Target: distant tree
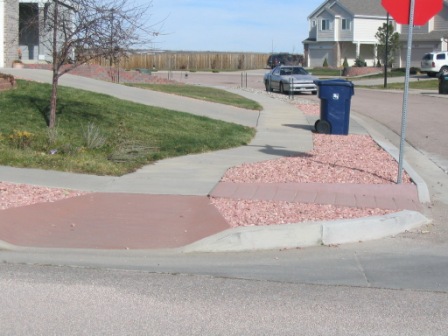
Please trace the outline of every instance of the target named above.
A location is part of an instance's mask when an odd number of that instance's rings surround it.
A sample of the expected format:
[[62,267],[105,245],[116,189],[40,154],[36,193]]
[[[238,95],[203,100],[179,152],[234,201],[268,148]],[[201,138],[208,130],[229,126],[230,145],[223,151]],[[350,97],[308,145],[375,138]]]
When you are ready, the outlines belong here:
[[[399,37],[399,33],[394,30],[392,23],[383,23],[383,25],[379,27],[377,32],[375,36],[378,42],[377,47],[377,58],[378,64],[387,64],[387,66],[391,66],[394,60],[394,56],[400,46]],[[386,41],[387,43],[387,56],[386,53]]]
[[52,53],[53,76],[52,83],[52,91],[48,124],[51,129],[55,126],[56,118],[57,91],[59,78],[73,69],[94,59],[102,57],[110,60],[110,65],[114,64],[118,58],[127,54],[132,47],[147,45],[159,32],[155,31],[147,22],[151,1],[139,6],[134,4],[132,0],[54,0],[45,6],[45,19],[40,29],[42,42]]

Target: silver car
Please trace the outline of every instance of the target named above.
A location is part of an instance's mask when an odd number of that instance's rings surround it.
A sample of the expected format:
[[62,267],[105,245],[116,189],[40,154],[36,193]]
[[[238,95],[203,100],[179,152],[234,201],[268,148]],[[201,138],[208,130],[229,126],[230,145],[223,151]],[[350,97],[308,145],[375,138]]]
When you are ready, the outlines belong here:
[[297,66],[282,66],[284,65],[276,67],[269,72],[264,75],[264,83],[267,91],[271,91],[276,90],[282,93],[293,92],[310,92],[313,94],[317,94],[317,87],[313,81],[319,78],[313,76],[306,71],[303,67]]

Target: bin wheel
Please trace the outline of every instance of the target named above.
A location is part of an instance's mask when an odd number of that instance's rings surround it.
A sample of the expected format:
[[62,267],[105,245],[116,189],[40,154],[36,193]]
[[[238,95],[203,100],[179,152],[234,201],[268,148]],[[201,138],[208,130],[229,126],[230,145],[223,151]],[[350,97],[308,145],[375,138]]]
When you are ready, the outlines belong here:
[[317,120],[315,124],[315,129],[317,133],[322,134],[330,134],[331,132],[331,125],[328,121],[324,120]]

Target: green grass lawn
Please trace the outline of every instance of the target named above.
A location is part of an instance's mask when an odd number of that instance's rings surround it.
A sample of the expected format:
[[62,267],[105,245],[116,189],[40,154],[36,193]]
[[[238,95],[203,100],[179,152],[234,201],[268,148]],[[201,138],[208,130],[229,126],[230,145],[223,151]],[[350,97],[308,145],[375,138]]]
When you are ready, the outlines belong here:
[[[309,70],[313,75],[325,77],[326,76],[331,76],[336,77],[341,76],[341,71],[343,71],[339,69],[327,68],[314,68],[316,69],[311,69]],[[388,72],[388,77],[404,77],[405,75],[404,69],[395,69],[393,70]],[[363,76],[361,78],[365,79],[384,78],[384,73],[379,73],[381,74],[375,74]],[[344,79],[354,79],[354,77],[344,77]],[[358,78],[360,77],[355,77]]]
[[[411,81],[409,83],[409,88],[411,89],[426,90],[438,90],[438,87],[439,83],[437,79],[433,80]],[[387,89],[398,90],[404,90],[404,83],[388,83],[387,85]],[[374,89],[384,89],[384,85],[376,85],[374,86],[359,86],[362,87]]]
[[[388,78],[397,77],[403,77],[406,75],[402,72],[396,71],[391,71],[393,72],[388,72]],[[369,79],[384,78],[384,74],[382,73],[380,74],[376,74],[363,76],[362,79]],[[359,78],[358,76],[357,78]]]
[[252,110],[262,110],[262,106],[256,102],[245,98],[239,95],[222,90],[213,88],[193,85],[181,84],[127,84],[130,86],[138,87],[151,90],[174,94],[212,102],[219,103]]
[[328,68],[318,67],[320,68],[315,68],[307,70],[315,76],[323,76],[323,77],[327,76],[334,77],[341,76],[341,71],[343,70],[339,69]]
[[134,171],[142,166],[161,159],[193,153],[200,153],[244,145],[250,142],[256,132],[252,128],[161,108],[147,106],[117,99],[110,96],[60,86],[57,113],[57,126],[51,130],[47,127],[46,119],[49,108],[51,89],[50,85],[18,80],[16,89],[0,93],[0,165],[36,168],[101,175],[121,175]]

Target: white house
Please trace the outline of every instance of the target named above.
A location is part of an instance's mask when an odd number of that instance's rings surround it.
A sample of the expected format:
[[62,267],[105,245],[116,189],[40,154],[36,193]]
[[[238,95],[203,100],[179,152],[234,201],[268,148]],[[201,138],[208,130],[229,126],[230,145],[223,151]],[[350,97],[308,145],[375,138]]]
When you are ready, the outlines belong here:
[[[330,66],[341,67],[345,57],[352,66],[356,58],[360,58],[367,62],[368,67],[376,64],[377,56],[377,50],[376,46],[378,42],[375,36],[378,30],[387,21],[387,13],[381,4],[381,0],[327,0],[308,16],[309,28],[309,37],[303,41],[306,64],[311,67],[323,66],[325,58]],[[412,66],[419,66],[422,55],[433,50],[447,50],[448,24],[448,1],[444,0],[444,9],[428,22],[425,26],[415,27],[413,37],[414,43],[412,57]],[[392,18],[390,18],[400,36],[402,47],[395,59],[396,66],[400,67],[404,66],[406,55],[406,47],[408,26],[395,24]]]
[[[412,66],[420,67],[420,60],[424,54],[433,51],[448,51],[448,1],[444,0],[444,4],[443,9],[423,26],[415,26],[413,31],[412,58]],[[400,53],[396,58],[398,67],[404,67],[406,60],[408,32],[408,25],[399,25],[397,28],[400,35],[400,39],[402,42],[402,47]]]

